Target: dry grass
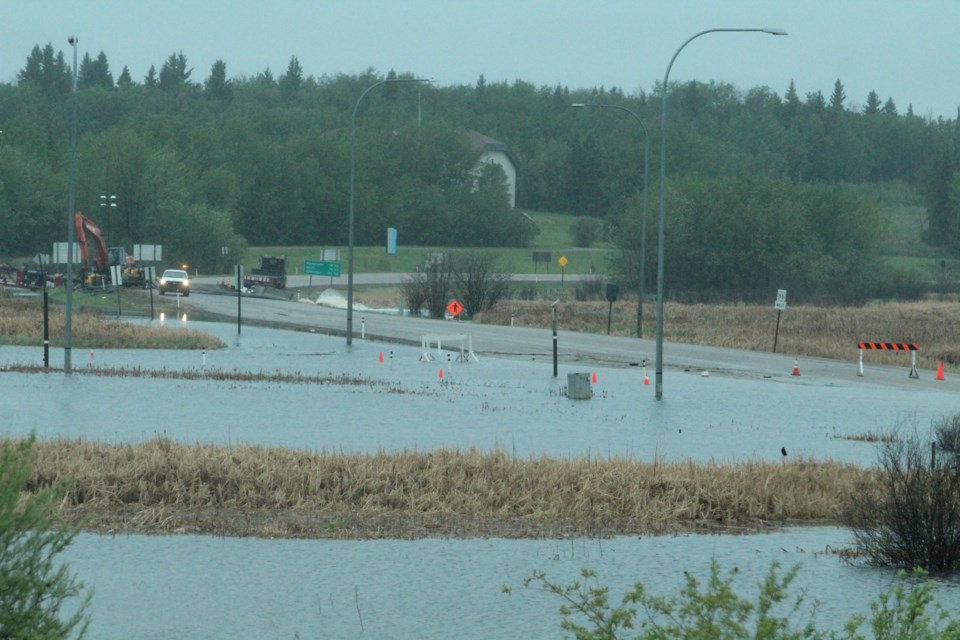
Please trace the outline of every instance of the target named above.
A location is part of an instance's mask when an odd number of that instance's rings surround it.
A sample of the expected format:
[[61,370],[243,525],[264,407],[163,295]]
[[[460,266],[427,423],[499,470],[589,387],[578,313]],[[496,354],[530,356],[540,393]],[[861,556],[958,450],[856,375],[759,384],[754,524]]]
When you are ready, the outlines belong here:
[[451,450],[366,454],[297,451],[249,446],[183,445],[160,438],[136,446],[63,440],[36,443],[31,491],[62,481],[68,488],[60,516],[99,531],[191,532],[257,536],[346,538],[452,536],[557,537],[567,535],[609,535],[671,530],[680,527],[717,527],[754,528],[789,522],[834,521],[859,480],[870,480],[876,472],[835,462],[795,461],[787,463],[749,462],[734,465],[646,462],[617,458],[567,459],[547,458],[516,459],[502,451]]
[[[869,304],[862,307],[835,307],[791,306],[782,313],[777,348],[779,353],[856,361],[858,356],[857,342],[879,342],[918,343],[917,361],[920,368],[935,369],[941,360],[945,366],[960,366],[960,349],[955,338],[960,332],[960,316],[957,303],[924,301],[914,302]],[[670,341],[760,351],[772,351],[777,318],[772,302],[768,305],[724,304],[720,305],[686,305],[667,303],[664,310],[664,339]],[[549,327],[551,322],[550,303],[509,300],[500,303],[493,309],[476,316],[474,321],[492,324],[509,325],[513,313],[515,325]],[[606,333],[608,306],[607,302],[569,302],[559,306],[558,323],[560,329],[596,333]],[[614,304],[611,334],[634,335],[636,323],[636,301],[622,301]],[[865,362],[876,364],[894,364],[909,367],[911,356],[906,352],[864,351]],[[644,305],[644,337],[653,338],[655,329],[655,304]]]
[[[218,349],[226,346],[219,338],[197,330],[174,327],[148,327],[107,319],[98,313],[78,310],[72,314],[72,345],[79,348],[124,348],[191,349]],[[43,322],[42,309],[35,300],[15,298],[0,293],[0,344],[27,346],[43,346]],[[49,337],[51,346],[62,347],[64,342],[65,308],[51,305],[49,309]]]

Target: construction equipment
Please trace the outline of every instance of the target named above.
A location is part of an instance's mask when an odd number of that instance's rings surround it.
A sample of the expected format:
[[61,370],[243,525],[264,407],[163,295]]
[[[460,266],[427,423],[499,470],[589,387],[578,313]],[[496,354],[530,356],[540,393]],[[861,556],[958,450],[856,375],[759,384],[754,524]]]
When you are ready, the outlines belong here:
[[278,289],[284,289],[286,285],[287,274],[286,269],[286,256],[269,256],[265,255],[260,258],[260,264],[259,268],[254,268],[250,274],[244,274],[243,281],[244,287],[248,288],[257,285],[274,287]]
[[[81,262],[77,277],[80,283],[88,285],[103,285],[109,283],[108,254],[107,248],[101,231],[95,223],[78,211],[75,215],[76,240],[79,246]],[[95,254],[91,259],[88,240],[88,235],[94,244]]]
[[[149,286],[146,275],[147,271],[145,267],[136,263],[133,257],[127,253],[125,247],[115,247],[107,248],[102,231],[94,222],[79,212],[75,216],[76,239],[80,249],[81,265],[78,277],[83,284],[98,286],[112,284],[111,267],[120,267],[121,283],[125,286],[134,286],[145,287]],[[88,237],[93,242],[95,253],[91,261]]]

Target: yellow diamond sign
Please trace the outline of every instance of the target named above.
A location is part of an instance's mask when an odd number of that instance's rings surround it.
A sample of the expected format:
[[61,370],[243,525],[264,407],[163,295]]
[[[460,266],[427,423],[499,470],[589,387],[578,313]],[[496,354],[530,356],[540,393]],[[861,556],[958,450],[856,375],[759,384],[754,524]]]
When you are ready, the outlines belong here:
[[565,267],[568,263],[568,259],[564,256],[561,256],[558,261],[558,262],[561,267]]

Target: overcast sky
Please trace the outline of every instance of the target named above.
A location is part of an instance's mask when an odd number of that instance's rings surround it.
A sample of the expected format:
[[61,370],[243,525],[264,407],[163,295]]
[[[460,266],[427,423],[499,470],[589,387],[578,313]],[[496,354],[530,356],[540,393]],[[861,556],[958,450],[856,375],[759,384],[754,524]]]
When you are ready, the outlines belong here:
[[4,0],[0,26],[0,81],[12,83],[34,45],[50,42],[69,56],[68,35],[79,37],[79,54],[106,52],[115,79],[126,65],[138,83],[152,64],[158,69],[172,52],[183,52],[193,70],[192,80],[204,81],[217,58],[226,61],[228,76],[251,76],[268,68],[278,77],[296,55],[306,75],[356,74],[366,69],[415,73],[444,85],[473,84],[482,73],[488,82],[523,80],[538,86],[562,84],[570,88],[619,87],[627,93],[650,92],[664,74],[671,57],[687,38],[705,29],[778,27],[790,32],[786,38],[754,33],[709,33],[688,45],[672,67],[670,80],[728,81],[742,90],[765,84],[782,96],[792,79],[801,97],[818,90],[828,99],[838,77],[844,85],[848,106],[863,104],[869,91],[875,90],[884,101],[891,96],[902,113],[911,103],[917,116],[956,118],[960,100],[960,0],[259,0]]

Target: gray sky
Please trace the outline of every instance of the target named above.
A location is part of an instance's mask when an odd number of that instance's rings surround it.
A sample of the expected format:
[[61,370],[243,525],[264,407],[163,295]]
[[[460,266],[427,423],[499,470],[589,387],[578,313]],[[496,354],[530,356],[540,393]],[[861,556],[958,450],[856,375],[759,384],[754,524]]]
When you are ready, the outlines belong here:
[[524,80],[537,86],[562,84],[572,89],[614,85],[629,93],[652,90],[678,47],[693,34],[709,28],[781,27],[790,33],[786,38],[753,33],[707,34],[688,45],[674,63],[670,80],[724,81],[745,89],[766,84],[782,96],[792,79],[800,95],[819,90],[828,98],[838,77],[845,86],[848,106],[863,104],[870,89],[885,100],[891,96],[902,113],[912,103],[915,115],[955,118],[960,101],[960,0],[261,0],[5,0],[0,25],[0,81],[12,82],[33,46],[49,42],[69,56],[68,35],[79,37],[79,54],[105,52],[116,78],[126,64],[135,80],[141,81],[152,63],[158,69],[172,52],[184,52],[196,81],[204,81],[217,58],[226,61],[228,76],[253,75],[268,68],[278,76],[295,54],[307,75],[355,74],[371,67],[384,74],[391,69],[431,78],[441,85],[473,84],[482,73],[489,82]]

